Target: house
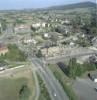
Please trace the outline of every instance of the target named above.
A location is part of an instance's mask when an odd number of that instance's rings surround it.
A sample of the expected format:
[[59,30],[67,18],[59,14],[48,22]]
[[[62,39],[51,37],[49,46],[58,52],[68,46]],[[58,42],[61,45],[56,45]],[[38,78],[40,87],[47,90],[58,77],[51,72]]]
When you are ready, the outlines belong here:
[[70,25],[68,24],[70,24],[70,20],[66,19],[65,18],[64,24]]
[[75,45],[75,43],[73,42],[71,42],[69,43],[70,47],[74,47]]
[[37,41],[34,39],[25,39],[23,42],[28,44],[29,43],[37,44]]
[[24,33],[31,32],[30,25],[29,25],[19,24],[21,25],[17,25],[14,29],[15,33]]
[[30,43],[37,44],[37,41],[30,36],[31,35],[27,35],[25,36],[21,39],[23,43],[27,44]]
[[44,28],[46,27],[46,23],[44,22],[40,24],[42,25],[41,26]]
[[38,28],[45,28],[47,24],[48,23],[42,22],[37,22],[39,23],[34,23],[33,22],[32,27],[37,29]]
[[9,51],[8,50],[7,46],[0,44],[0,56],[5,54]]
[[41,26],[41,23],[36,23],[31,25],[33,26],[31,27],[38,28]]

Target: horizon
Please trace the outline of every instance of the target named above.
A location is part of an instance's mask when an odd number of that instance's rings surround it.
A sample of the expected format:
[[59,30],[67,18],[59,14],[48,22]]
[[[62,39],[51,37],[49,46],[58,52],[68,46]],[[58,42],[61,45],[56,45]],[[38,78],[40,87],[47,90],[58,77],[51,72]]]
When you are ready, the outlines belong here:
[[96,3],[96,1],[94,0],[65,0],[65,3],[64,0],[45,0],[47,1],[43,0],[35,0],[37,1],[33,0],[34,1],[30,0],[26,1],[22,0],[13,0],[15,1],[11,0],[9,0],[5,1],[7,0],[4,0],[0,1],[0,10],[13,10],[28,9],[32,9],[45,8],[55,6],[62,5],[66,5],[78,3],[85,2],[92,2]]

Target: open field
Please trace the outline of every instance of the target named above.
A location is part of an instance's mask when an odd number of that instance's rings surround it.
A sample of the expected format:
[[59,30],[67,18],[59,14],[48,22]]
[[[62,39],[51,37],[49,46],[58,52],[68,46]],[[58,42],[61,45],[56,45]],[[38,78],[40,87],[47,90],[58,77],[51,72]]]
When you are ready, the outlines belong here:
[[[20,99],[20,91],[23,86],[27,86],[27,87],[29,91],[27,91],[25,91],[26,94],[24,94],[28,96],[27,97],[28,97],[27,100],[34,100],[33,99],[35,95],[35,84],[34,80],[33,75],[30,68],[23,69],[21,67],[20,69],[15,69],[13,72],[13,73],[6,75],[2,76],[4,75],[1,75],[0,80],[0,100],[26,100],[26,99]],[[30,94],[28,95],[27,95],[27,92]],[[16,70],[16,72],[14,71]],[[10,73],[9,71],[8,73]]]

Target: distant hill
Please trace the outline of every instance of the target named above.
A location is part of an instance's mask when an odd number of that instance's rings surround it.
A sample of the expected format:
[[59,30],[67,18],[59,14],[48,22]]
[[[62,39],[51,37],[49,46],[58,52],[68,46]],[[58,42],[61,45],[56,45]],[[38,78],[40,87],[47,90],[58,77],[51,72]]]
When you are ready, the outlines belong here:
[[38,11],[51,10],[72,10],[80,8],[92,8],[90,7],[95,8],[96,8],[97,4],[92,2],[83,2],[79,3],[73,4],[64,5],[54,6],[46,8],[39,8],[33,9],[34,8],[25,9],[27,8],[23,9],[14,10],[16,9],[10,10],[0,10],[0,12],[5,12],[3,11],[7,12],[9,11],[9,12],[13,11],[11,12],[22,11],[27,12]]
[[47,9],[52,10],[66,10],[80,8],[85,8],[96,7],[96,3],[90,2],[80,2],[82,3],[71,4],[67,5],[63,5],[50,7]]

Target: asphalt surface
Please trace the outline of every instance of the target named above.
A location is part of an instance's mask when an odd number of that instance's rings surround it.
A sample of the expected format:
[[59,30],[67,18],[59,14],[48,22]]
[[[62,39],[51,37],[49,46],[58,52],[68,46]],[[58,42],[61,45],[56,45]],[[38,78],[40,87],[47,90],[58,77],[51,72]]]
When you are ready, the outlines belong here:
[[86,79],[78,78],[76,78],[78,79],[74,82],[73,87],[76,93],[79,98],[79,100],[97,100],[97,90],[94,88],[97,88],[97,83],[95,83],[91,80],[87,78]]
[[63,55],[55,57],[52,57],[45,59],[47,63],[54,63],[52,64],[57,63],[61,61],[64,61],[64,59],[68,59],[75,58],[83,56],[94,55],[92,54],[97,54],[97,51],[91,51],[93,52],[88,52],[84,53],[82,52],[81,54],[81,52],[78,54],[67,55]]

